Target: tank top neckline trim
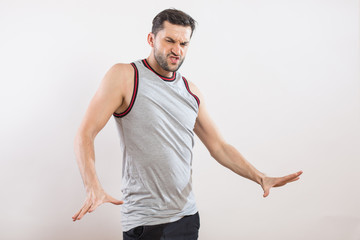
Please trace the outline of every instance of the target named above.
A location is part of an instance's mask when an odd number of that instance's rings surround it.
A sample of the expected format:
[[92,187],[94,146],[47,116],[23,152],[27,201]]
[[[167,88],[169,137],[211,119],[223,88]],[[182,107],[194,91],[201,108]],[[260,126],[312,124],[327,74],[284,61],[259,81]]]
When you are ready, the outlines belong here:
[[177,72],[173,72],[172,76],[170,77],[166,77],[161,75],[154,70],[147,61],[148,60],[145,59],[141,60],[145,67],[152,71],[153,72],[157,75],[163,80],[169,82],[171,82],[175,80],[176,78]]

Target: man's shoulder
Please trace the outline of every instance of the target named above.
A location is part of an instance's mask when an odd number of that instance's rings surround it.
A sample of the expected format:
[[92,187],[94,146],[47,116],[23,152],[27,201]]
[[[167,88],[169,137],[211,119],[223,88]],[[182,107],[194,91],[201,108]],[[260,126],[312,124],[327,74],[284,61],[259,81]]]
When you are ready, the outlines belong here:
[[202,101],[203,97],[198,87],[191,81],[184,77],[183,76],[184,81],[188,84],[184,83],[189,86],[186,86],[191,95],[193,95],[198,103],[199,106],[201,101]]
[[196,95],[201,94],[199,88],[191,81],[187,78],[186,79],[187,83],[188,81],[189,87],[191,91],[192,92]]
[[122,74],[126,73],[130,73],[133,72],[133,68],[131,64],[129,63],[115,63],[115,65],[114,63],[110,69],[110,71],[113,71],[115,73]]
[[132,64],[124,63],[115,63],[109,68],[104,77],[103,82],[107,88],[111,88],[115,90],[119,89],[123,89],[126,93],[131,87],[133,82],[134,76],[134,68],[130,65]]
[[112,65],[106,74],[108,76],[115,82],[127,82],[132,80],[134,75],[134,70],[133,66],[129,63],[116,63]]

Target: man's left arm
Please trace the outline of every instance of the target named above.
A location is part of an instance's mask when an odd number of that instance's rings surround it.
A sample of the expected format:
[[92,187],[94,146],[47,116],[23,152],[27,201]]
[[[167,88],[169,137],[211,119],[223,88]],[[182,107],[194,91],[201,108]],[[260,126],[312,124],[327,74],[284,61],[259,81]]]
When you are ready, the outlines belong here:
[[282,186],[290,182],[296,181],[302,173],[301,171],[282,177],[269,177],[259,171],[242,156],[239,151],[225,141],[207,112],[203,97],[201,93],[193,83],[189,82],[190,88],[193,93],[199,97],[200,103],[197,120],[195,124],[194,131],[199,138],[210,152],[211,156],[224,166],[241,176],[249,179],[261,185],[264,192],[264,198],[269,195],[270,188]]

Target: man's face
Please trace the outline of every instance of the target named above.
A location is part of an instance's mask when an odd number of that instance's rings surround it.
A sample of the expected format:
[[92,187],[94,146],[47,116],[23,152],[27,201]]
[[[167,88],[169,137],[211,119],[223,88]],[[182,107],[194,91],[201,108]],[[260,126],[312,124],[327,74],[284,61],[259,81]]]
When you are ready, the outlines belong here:
[[154,44],[153,48],[154,52],[154,56],[158,64],[165,70],[170,72],[174,72],[178,70],[184,61],[191,35],[191,27],[187,26],[175,25],[165,21],[163,24],[164,28],[157,33],[154,39]]

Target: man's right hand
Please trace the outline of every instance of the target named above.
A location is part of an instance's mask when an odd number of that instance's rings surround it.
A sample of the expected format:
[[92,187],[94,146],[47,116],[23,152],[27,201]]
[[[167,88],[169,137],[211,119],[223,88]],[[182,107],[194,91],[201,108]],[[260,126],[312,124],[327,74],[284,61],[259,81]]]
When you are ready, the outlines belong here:
[[123,201],[115,199],[106,193],[102,190],[98,190],[100,191],[92,191],[87,194],[88,195],[83,205],[79,211],[72,217],[73,221],[80,220],[86,213],[90,213],[92,212],[100,205],[108,202],[116,205],[120,205],[123,204]]

